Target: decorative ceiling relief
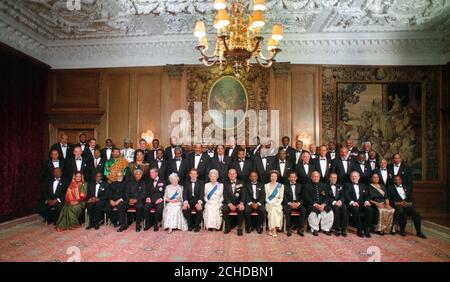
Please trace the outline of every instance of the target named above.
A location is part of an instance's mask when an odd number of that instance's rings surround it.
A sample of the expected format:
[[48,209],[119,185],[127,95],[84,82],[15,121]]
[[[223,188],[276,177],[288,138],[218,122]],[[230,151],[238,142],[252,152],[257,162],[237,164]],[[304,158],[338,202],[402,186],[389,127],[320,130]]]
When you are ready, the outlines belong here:
[[[66,0],[1,0],[0,5],[0,41],[58,68],[93,67],[120,65],[130,66],[135,56],[142,56],[138,64],[153,65],[173,63],[191,64],[198,62],[197,54],[190,47],[196,44],[191,35],[196,20],[204,20],[207,27],[212,27],[213,0],[80,0],[80,9],[68,9]],[[278,60],[294,63],[379,64],[415,64],[419,63],[432,64],[446,63],[449,58],[449,36],[450,0],[266,0],[266,24],[271,27],[275,23],[282,23],[286,38],[280,46],[283,51]],[[91,58],[104,58],[107,52],[120,56],[106,61]],[[166,48],[173,48],[176,57],[161,57],[169,53]],[[155,45],[163,47],[146,51],[141,48]],[[405,54],[396,59],[392,55]],[[131,56],[129,61],[125,58],[127,54]],[[212,29],[207,34],[214,34]]]

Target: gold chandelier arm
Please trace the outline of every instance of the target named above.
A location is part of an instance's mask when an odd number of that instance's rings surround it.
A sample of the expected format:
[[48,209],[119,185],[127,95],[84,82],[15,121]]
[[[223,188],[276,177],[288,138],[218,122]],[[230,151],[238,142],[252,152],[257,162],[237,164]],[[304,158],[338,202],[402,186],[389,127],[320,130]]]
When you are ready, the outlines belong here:
[[275,60],[273,58],[269,60],[264,59],[263,58],[264,62],[261,62],[259,58],[260,57],[255,57],[255,59],[259,65],[263,67],[264,68],[270,68]]
[[280,51],[281,53],[281,49],[277,48],[276,48],[274,49],[270,52],[270,53],[269,57],[265,57],[261,51],[259,53],[258,51],[258,56],[262,59],[266,61],[271,60],[273,60]]
[[208,55],[203,51],[205,50],[205,46],[201,45],[198,45],[196,48],[200,53],[202,57],[209,59],[207,60],[217,57],[217,55],[215,51],[212,55]]
[[228,36],[226,35],[221,35],[217,37],[221,40],[222,40],[225,50],[226,51],[228,52],[229,50],[227,43]]
[[259,36],[254,38],[257,40],[257,41],[254,48],[251,52],[252,54],[257,51],[259,47],[261,42],[262,42],[263,38],[264,37]]

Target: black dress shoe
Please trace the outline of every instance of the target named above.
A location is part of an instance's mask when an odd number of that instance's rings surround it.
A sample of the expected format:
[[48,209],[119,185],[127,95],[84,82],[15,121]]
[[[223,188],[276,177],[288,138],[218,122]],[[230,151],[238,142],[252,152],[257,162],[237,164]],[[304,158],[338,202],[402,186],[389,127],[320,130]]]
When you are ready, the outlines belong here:
[[403,237],[407,236],[406,232],[404,231],[400,231],[400,235]]
[[298,228],[297,230],[297,234],[300,236],[304,236],[304,230],[302,228]]
[[381,231],[377,233],[381,236],[384,236],[385,233],[382,231]]
[[95,228],[95,230],[99,230],[99,225],[96,225]]
[[251,228],[246,228],[246,233],[251,233],[252,229],[251,231]]
[[230,229],[229,228],[225,228],[224,233],[225,234],[226,234],[230,233]]
[[415,235],[420,238],[425,239],[428,237],[424,236],[426,235],[421,232],[419,232]]
[[140,232],[141,230],[141,226],[140,225],[136,225],[136,232]]
[[188,231],[191,231],[195,228],[193,226],[189,226]]
[[335,236],[340,236],[341,235],[341,231],[339,230],[335,230]]
[[244,235],[243,234],[243,233],[242,229],[238,229],[237,231],[237,235],[240,236]]
[[366,232],[365,233],[365,237],[367,238],[371,238],[371,235],[369,231],[368,231]]
[[315,236],[318,236],[318,231],[316,230],[314,230],[312,234]]
[[119,225],[117,222],[113,222],[113,226],[116,228],[120,226]]
[[260,234],[264,233],[263,232],[263,229],[260,227],[257,228],[257,233]]
[[146,223],[143,230],[146,231],[150,229],[152,227],[147,224]]
[[364,235],[362,231],[361,230],[357,230],[357,236],[360,237],[364,237]]
[[323,231],[324,234],[328,236],[331,236],[331,232],[329,231]]
[[347,237],[347,232],[346,231],[342,231],[342,235],[343,237]]
[[118,232],[122,232],[126,230],[127,228],[127,226],[125,225],[124,225],[120,226],[120,228],[116,231]]
[[200,227],[195,227],[194,232],[199,232],[200,231]]
[[291,230],[289,227],[287,231],[287,236],[291,236],[292,234]]
[[159,229],[158,224],[155,224],[154,226],[154,230],[156,233]]
[[93,223],[92,225],[90,224],[86,227],[86,231],[87,230],[94,228],[94,227]]

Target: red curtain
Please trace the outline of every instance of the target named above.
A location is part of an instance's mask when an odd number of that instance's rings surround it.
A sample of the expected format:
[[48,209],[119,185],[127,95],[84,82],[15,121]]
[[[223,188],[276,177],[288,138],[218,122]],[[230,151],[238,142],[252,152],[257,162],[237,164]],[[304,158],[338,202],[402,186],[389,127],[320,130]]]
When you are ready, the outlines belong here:
[[44,112],[45,96],[47,84],[47,78],[48,68],[42,64],[1,46],[0,51],[0,87],[1,91],[0,114],[0,160],[1,164],[0,177],[0,222],[36,213],[36,208],[41,197],[42,184],[40,179],[42,162],[45,154],[44,150],[46,118]]

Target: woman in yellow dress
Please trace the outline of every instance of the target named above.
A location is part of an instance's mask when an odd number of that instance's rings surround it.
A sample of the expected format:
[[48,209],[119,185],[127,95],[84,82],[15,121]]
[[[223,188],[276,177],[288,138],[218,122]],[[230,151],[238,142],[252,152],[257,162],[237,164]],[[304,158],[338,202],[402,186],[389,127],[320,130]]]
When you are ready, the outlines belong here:
[[266,204],[266,208],[268,215],[269,236],[277,237],[277,228],[281,229],[283,222],[283,215],[282,204],[284,192],[284,185],[278,182],[277,181],[279,175],[279,171],[274,170],[270,172],[270,183],[265,184]]

